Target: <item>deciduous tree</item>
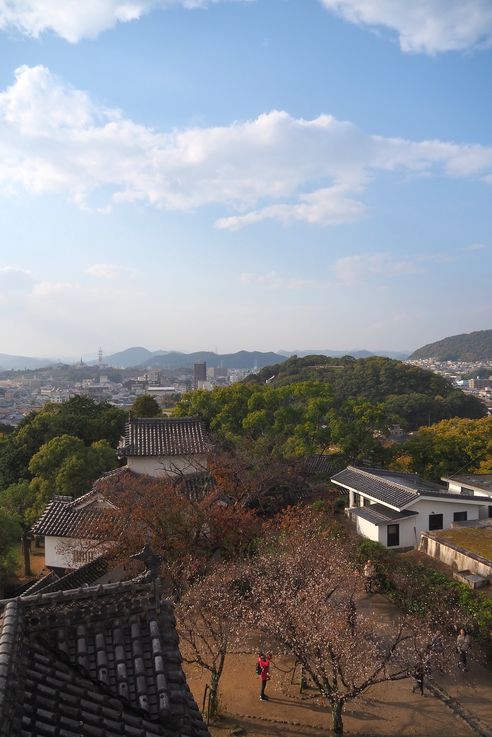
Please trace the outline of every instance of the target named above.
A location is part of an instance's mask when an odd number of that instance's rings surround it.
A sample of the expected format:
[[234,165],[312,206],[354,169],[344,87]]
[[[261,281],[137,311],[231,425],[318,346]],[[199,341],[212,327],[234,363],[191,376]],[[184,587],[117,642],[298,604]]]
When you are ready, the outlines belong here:
[[182,644],[181,651],[185,662],[197,665],[210,673],[209,690],[210,715],[215,716],[218,708],[218,691],[228,647],[236,630],[236,619],[238,615],[238,591],[239,577],[235,565],[218,563],[210,573],[190,587],[176,605],[177,629]]
[[[309,524],[306,533],[301,526],[295,536],[290,526],[288,534],[279,536],[277,547],[271,545],[255,559],[248,568],[249,596],[245,597],[244,619],[267,639],[276,642],[281,651],[292,656],[300,663],[331,710],[335,737],[343,735],[343,711],[346,704],[355,699],[376,684],[408,678],[431,651],[435,628],[426,620],[402,615],[398,621],[384,623],[356,608],[361,595],[361,579],[352,568],[347,543],[333,536],[333,530],[317,531]],[[450,649],[445,648],[431,653],[435,663]]]

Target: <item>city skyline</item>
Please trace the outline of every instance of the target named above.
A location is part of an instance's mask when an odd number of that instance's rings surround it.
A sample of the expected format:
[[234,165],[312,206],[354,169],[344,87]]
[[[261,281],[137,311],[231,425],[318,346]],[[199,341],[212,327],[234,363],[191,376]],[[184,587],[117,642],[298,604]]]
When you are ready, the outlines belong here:
[[24,1],[0,10],[0,214],[2,225],[0,256],[0,352],[19,355],[60,356],[95,353],[99,344],[109,354],[135,344],[154,350],[264,350],[326,348],[407,351],[448,336],[492,327],[490,210],[492,176],[491,95],[492,3],[487,0],[423,0],[411,8],[405,3],[353,0],[175,0],[104,0],[64,12],[56,2]]

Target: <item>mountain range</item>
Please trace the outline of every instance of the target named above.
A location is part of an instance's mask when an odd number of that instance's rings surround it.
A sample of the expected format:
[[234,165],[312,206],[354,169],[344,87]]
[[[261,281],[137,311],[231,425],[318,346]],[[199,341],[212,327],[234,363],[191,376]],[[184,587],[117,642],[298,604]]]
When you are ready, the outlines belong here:
[[206,362],[208,367],[218,367],[244,369],[249,369],[255,367],[262,368],[269,365],[281,362],[290,356],[323,355],[334,357],[349,355],[360,358],[378,355],[404,360],[408,354],[385,351],[378,353],[370,352],[365,350],[345,351],[324,350],[318,349],[314,350],[292,351],[281,350],[277,352],[241,351],[230,354],[220,354],[204,351],[187,354],[174,351],[158,351],[152,352],[142,347],[134,347],[105,357],[105,363],[117,368],[142,367],[152,367],[171,370],[179,368],[192,368],[194,363]]
[[[331,357],[339,357],[350,355],[356,358],[365,358],[376,355],[400,360],[404,360],[409,357],[413,359],[432,358],[439,360],[454,360],[469,361],[492,360],[492,329],[449,337],[422,347],[410,354],[394,351],[370,351],[362,349],[346,350],[321,349],[297,350],[280,350],[276,352],[243,351],[227,354],[219,354],[209,351],[187,353],[163,350],[151,351],[138,345],[103,357],[104,363],[115,368],[148,368],[152,367],[170,370],[182,368],[192,368],[194,363],[205,362],[209,368],[218,367],[245,369],[260,368],[280,362],[291,356],[323,355]],[[11,355],[0,353],[0,370],[18,370],[43,368],[59,363],[58,359]],[[89,360],[89,365],[95,365],[97,360]]]

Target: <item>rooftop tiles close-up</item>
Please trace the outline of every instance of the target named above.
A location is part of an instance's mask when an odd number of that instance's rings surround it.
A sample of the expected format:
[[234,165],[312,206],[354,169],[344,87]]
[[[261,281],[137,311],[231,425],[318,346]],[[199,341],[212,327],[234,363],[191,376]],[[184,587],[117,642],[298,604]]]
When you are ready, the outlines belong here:
[[139,737],[205,737],[209,734],[187,685],[181,666],[181,659],[172,604],[163,598],[159,579],[150,580],[140,577],[129,581],[38,593],[0,602],[0,735],[7,737],[49,735],[64,737],[114,737],[124,735]]

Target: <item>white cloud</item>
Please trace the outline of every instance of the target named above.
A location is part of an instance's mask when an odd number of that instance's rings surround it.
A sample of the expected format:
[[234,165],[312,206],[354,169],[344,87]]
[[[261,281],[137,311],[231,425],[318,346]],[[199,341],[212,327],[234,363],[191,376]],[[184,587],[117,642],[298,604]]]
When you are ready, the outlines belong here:
[[365,281],[369,278],[379,275],[384,275],[385,277],[416,273],[422,270],[417,260],[409,258],[398,258],[387,252],[374,252],[372,253],[358,254],[338,259],[333,266],[333,271],[337,280],[346,286],[352,286]]
[[0,0],[0,29],[14,29],[28,36],[37,37],[47,31],[51,31],[70,42],[75,43],[85,37],[92,38],[121,22],[133,21],[155,10],[164,10],[173,6],[181,6],[187,9],[205,8],[223,0]]
[[113,280],[122,274],[129,271],[127,268],[119,265],[103,263],[94,264],[87,268],[86,271],[89,275],[98,279]]
[[277,220],[284,223],[296,221],[304,221],[312,224],[327,225],[334,225],[352,221],[366,212],[366,208],[359,202],[343,195],[345,188],[340,185],[316,190],[308,194],[299,194],[297,203],[272,205],[245,214],[221,218],[216,221],[216,227],[223,229],[237,230],[245,226],[266,220]]
[[469,246],[466,250],[474,252],[477,252],[482,251],[487,249],[487,245],[480,243],[474,243]]
[[216,221],[216,227],[234,229],[269,219],[284,222],[301,221],[324,226],[353,221],[367,212],[361,196],[379,172],[395,172],[492,180],[492,148],[478,145],[463,145],[436,140],[417,142],[368,134],[349,123],[325,114],[311,120],[294,118],[284,111],[273,111],[244,122],[235,122],[228,126],[193,128],[162,133],[130,121],[121,112],[95,104],[85,92],[71,88],[44,67],[20,67],[13,84],[0,94],[0,194],[26,190],[34,194],[61,193],[83,208],[96,200],[100,210],[120,204],[145,203],[160,209],[188,211],[207,206],[221,207],[224,212]]
[[489,47],[492,43],[492,0],[320,0],[326,8],[352,23],[375,28],[385,27],[397,33],[402,51],[407,52],[434,54],[441,52],[463,50],[479,47]]

